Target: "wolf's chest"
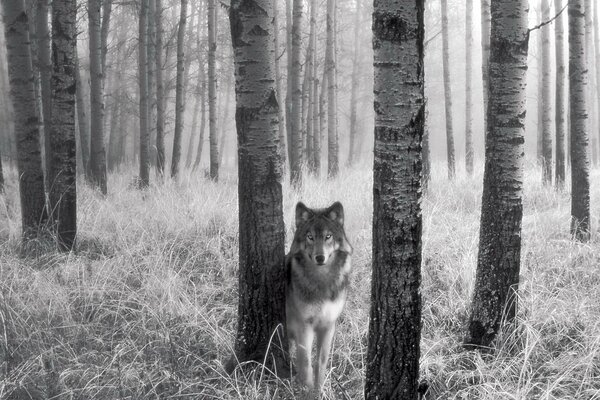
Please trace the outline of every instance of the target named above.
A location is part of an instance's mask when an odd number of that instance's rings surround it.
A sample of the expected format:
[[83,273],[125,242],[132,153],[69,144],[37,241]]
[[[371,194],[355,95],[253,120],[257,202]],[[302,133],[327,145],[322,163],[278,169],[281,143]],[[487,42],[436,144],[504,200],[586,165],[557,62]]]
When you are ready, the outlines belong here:
[[314,326],[325,325],[335,322],[342,313],[346,299],[345,292],[333,300],[327,300],[311,303],[305,303],[298,299],[296,300],[303,304],[297,304],[301,317],[304,322]]

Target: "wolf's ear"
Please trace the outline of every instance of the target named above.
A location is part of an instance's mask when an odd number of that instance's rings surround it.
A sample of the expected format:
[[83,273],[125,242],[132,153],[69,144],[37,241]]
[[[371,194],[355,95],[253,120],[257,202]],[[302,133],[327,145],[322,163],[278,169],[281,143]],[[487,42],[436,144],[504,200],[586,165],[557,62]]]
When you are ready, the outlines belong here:
[[343,226],[344,220],[344,212],[342,204],[338,201],[334,203],[326,210],[326,215],[329,219],[338,223]]
[[298,227],[308,220],[313,213],[310,209],[305,206],[302,202],[298,202],[296,206],[296,213],[295,211],[296,219],[296,227]]

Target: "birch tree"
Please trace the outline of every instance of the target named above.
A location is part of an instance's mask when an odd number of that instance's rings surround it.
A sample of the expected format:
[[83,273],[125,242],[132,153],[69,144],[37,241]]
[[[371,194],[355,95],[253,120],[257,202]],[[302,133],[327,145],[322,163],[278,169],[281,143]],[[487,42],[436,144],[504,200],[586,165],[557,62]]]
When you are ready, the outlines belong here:
[[181,4],[177,43],[177,61],[176,84],[175,115],[175,126],[173,146],[173,151],[171,165],[171,177],[176,178],[178,174],[181,154],[181,139],[183,128],[183,116],[185,110],[184,93],[184,61],[185,63],[184,46],[185,32],[187,21],[187,0],[181,0]]
[[49,192],[50,208],[50,219],[57,237],[59,249],[63,251],[71,251],[75,243],[75,238],[77,230],[76,193],[76,178],[75,97],[76,78],[75,73],[77,68],[76,57],[76,44],[77,38],[76,19],[77,7],[76,0],[54,0],[52,4],[52,69],[51,92],[53,96],[51,103],[50,140],[51,168],[48,172],[48,180],[51,184]]
[[[550,89],[551,81],[550,77],[551,73],[550,48],[550,24],[540,27],[542,39],[541,71],[542,75],[542,170],[543,168],[542,179],[544,184],[552,184],[552,156],[551,115],[551,97]],[[549,0],[542,0],[542,21],[550,21],[550,5]]]
[[148,0],[141,0],[140,7],[139,24],[138,71],[139,97],[139,132],[140,154],[139,179],[139,185],[142,189],[148,187],[150,182],[150,136],[148,120],[149,113],[148,102],[148,62],[147,58],[148,22]]
[[217,46],[216,39],[216,0],[208,0],[208,40],[209,44],[208,51],[208,90],[209,112],[209,129],[210,151],[210,176],[214,181],[218,180],[219,172],[219,164],[217,127],[216,90],[216,74],[215,76],[216,60],[215,55]]
[[422,218],[421,211],[421,142],[424,130],[425,110],[423,62],[424,58],[424,0],[413,0],[401,2],[393,0],[382,0],[374,3],[373,24],[375,132],[373,202],[373,256],[371,300],[366,367],[365,399],[418,399],[421,312],[420,283]]
[[336,0],[327,0],[326,29],[326,54],[325,67],[327,71],[327,86],[328,96],[327,111],[328,162],[327,171],[329,177],[335,177],[339,171],[339,150],[337,124],[337,82],[336,71],[335,50]]
[[232,0],[229,14],[234,55],[236,90],[236,122],[238,135],[239,179],[239,201],[239,284],[238,329],[235,345],[236,360],[241,363],[250,360],[261,362],[265,361],[265,353],[270,346],[278,366],[285,367],[282,361],[285,350],[269,343],[273,333],[285,318],[284,226],[282,204],[282,167],[279,153],[278,110],[274,65],[273,18],[273,0],[256,0],[252,2],[241,0]]
[[350,107],[350,123],[349,142],[348,165],[352,165],[356,154],[355,151],[357,131],[357,110],[359,82],[358,78],[360,57],[359,45],[359,41],[361,4],[361,0],[356,0],[356,7],[354,25],[354,48],[352,65],[351,84]]
[[446,131],[447,160],[448,166],[448,178],[452,180],[455,176],[455,157],[452,106],[452,98],[450,77],[449,48],[448,15],[447,6],[448,0],[441,0],[442,35],[443,52],[442,57],[444,88],[444,96]]
[[292,49],[291,47],[292,61],[292,68],[288,83],[291,88],[291,108],[289,116],[290,117],[291,133],[288,143],[290,150],[290,158],[291,182],[295,185],[301,185],[302,151],[303,149],[301,129],[302,123],[301,104],[302,100],[301,85],[301,49],[302,45],[301,40],[302,12],[302,0],[293,0]]
[[286,117],[284,112],[286,103],[282,91],[282,80],[279,60],[280,42],[280,31],[278,7],[279,1],[273,1],[274,12],[274,25],[275,67],[276,90],[277,92],[279,106],[279,135],[280,153],[283,165],[285,165],[287,156],[286,143],[286,126],[285,121]]
[[[555,21],[555,43],[556,65],[555,98],[555,140],[556,152],[555,183],[557,188],[563,188],[564,186],[566,172],[565,159],[565,91],[564,85],[565,81],[564,40],[564,33],[563,18],[561,14]],[[555,9],[557,13],[563,9],[562,0],[555,0]]]
[[594,42],[595,58],[596,85],[597,107],[597,112],[596,112],[598,124],[597,129],[598,141],[600,145],[600,5],[597,3],[595,3],[594,8],[594,17],[595,25],[594,32],[595,38]]
[[160,176],[164,175],[165,155],[164,137],[165,125],[165,109],[163,67],[163,9],[162,0],[155,0],[156,9],[155,14],[156,45],[155,60],[150,62],[155,62],[156,86],[156,142],[157,160],[156,158],[157,171]]
[[37,46],[37,66],[39,70],[41,95],[43,131],[45,160],[44,164],[46,173],[46,190],[49,191],[52,185],[51,176],[48,172],[52,170],[52,162],[50,129],[51,121],[52,93],[51,88],[52,64],[50,50],[49,11],[49,5],[48,0],[39,0],[35,3],[37,8],[35,14]]
[[42,166],[39,129],[39,118],[36,111],[36,100],[33,68],[30,47],[29,22],[24,0],[2,1],[4,16],[4,23],[7,52],[8,74],[10,86],[10,92],[14,113],[14,127],[17,140],[17,161],[21,209],[22,237],[24,242],[37,238],[47,220],[47,214],[45,204],[44,181]]
[[83,167],[83,172],[87,181],[90,182],[90,126],[88,116],[86,112],[87,106],[85,99],[84,88],[83,82],[81,76],[81,69],[78,57],[76,61],[77,62],[76,69],[76,98],[77,118],[77,122],[79,130],[82,163]]
[[529,32],[527,26],[528,5],[526,0],[491,0],[491,30],[490,43],[488,123],[478,259],[475,282],[465,345],[476,347],[490,347],[500,328],[504,315],[509,322],[515,317],[516,309],[514,294],[518,287],[520,264],[523,180],[523,161],[526,106],[526,75]]
[[473,33],[473,0],[466,0],[466,21],[465,32],[466,66],[465,70],[466,74],[465,85],[465,164],[467,175],[473,175],[473,161],[474,156],[473,143],[472,116],[472,77],[473,59],[472,55]]
[[569,38],[569,78],[571,165],[571,233],[577,240],[584,241],[589,240],[590,232],[590,192],[589,169],[589,154],[588,119],[586,99],[588,78],[587,72],[585,48],[585,25],[584,0],[570,0],[568,4]]

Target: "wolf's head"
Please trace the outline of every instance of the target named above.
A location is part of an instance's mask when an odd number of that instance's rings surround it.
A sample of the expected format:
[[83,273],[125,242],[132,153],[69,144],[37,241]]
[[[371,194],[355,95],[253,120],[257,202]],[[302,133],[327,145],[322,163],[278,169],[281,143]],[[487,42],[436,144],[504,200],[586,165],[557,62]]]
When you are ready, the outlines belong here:
[[341,250],[350,253],[351,248],[346,238],[343,226],[344,222],[344,212],[342,204],[338,202],[333,203],[330,207],[323,209],[311,209],[307,207],[300,201],[296,206],[296,231],[294,239],[294,245],[299,250],[303,252],[317,265],[326,265],[335,251]]

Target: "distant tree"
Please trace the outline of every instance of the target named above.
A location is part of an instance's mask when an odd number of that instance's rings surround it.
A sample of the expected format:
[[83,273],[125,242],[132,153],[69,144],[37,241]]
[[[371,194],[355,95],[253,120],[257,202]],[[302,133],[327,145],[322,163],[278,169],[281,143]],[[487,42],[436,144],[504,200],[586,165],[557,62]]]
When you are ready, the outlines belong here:
[[289,115],[291,122],[291,134],[288,140],[288,144],[290,156],[291,182],[295,185],[301,185],[301,175],[303,147],[301,130],[302,122],[302,115],[301,104],[302,100],[301,85],[301,76],[302,72],[301,63],[301,54],[302,22],[303,4],[302,0],[293,0],[293,11],[292,40],[291,54],[292,58],[292,66],[291,74],[288,78],[288,84],[291,88],[291,107]]
[[[564,186],[566,172],[565,161],[565,89],[565,72],[564,49],[564,32],[563,19],[561,14],[555,21],[555,43],[556,65],[555,112],[556,157],[555,182],[557,188],[563,188]],[[558,14],[562,9],[562,0],[555,0],[555,10]]]
[[526,75],[529,32],[527,26],[528,5],[526,0],[491,0],[491,35],[490,42],[488,130],[486,147],[478,261],[470,315],[465,343],[467,347],[490,347],[499,330],[504,315],[509,322],[515,317],[516,303],[513,295],[518,286],[520,265],[523,181],[523,164],[526,103]]
[[52,170],[52,162],[50,130],[51,120],[52,95],[51,88],[52,64],[50,52],[49,12],[49,4],[48,0],[39,0],[35,2],[37,7],[35,15],[36,30],[37,66],[40,76],[40,82],[42,111],[41,113],[43,125],[43,138],[45,158],[44,162],[46,183],[46,190],[49,191],[52,185],[51,174],[47,172]]
[[91,183],[105,195],[107,192],[107,174],[104,127],[103,76],[101,26],[101,18],[102,0],[88,0],[89,32],[89,38],[91,105],[90,158],[90,173]]
[[359,82],[360,52],[359,35],[361,26],[360,22],[361,10],[361,0],[356,0],[356,7],[354,23],[354,45],[352,65],[351,85],[350,106],[350,121],[349,144],[349,150],[347,164],[351,166],[354,162],[356,157],[356,152],[357,120],[357,113]]
[[568,37],[569,45],[569,79],[571,162],[571,178],[572,182],[571,195],[571,233],[577,240],[584,241],[589,240],[590,232],[590,198],[589,161],[588,148],[589,144],[588,129],[588,119],[586,99],[588,81],[585,48],[585,27],[584,0],[569,0],[568,8],[569,33]]
[[200,69],[202,83],[201,90],[201,116],[199,136],[197,150],[193,168],[196,169],[199,167],[201,160],[204,142],[205,129],[206,115],[206,82],[204,78],[204,68],[201,64]]
[[50,212],[50,218],[57,237],[59,249],[63,251],[71,251],[75,243],[75,238],[77,230],[76,193],[76,171],[75,96],[77,61],[76,47],[77,37],[76,21],[77,7],[76,0],[54,0],[52,4],[52,78],[51,82],[52,104],[50,131],[51,168],[48,172],[51,184],[49,188]]
[[208,79],[209,124],[210,158],[210,176],[214,181],[218,180],[219,174],[219,164],[217,126],[216,79],[216,60],[215,55],[217,47],[216,36],[217,23],[216,18],[217,13],[216,6],[216,0],[208,0]]
[[[282,167],[279,153],[278,112],[274,64],[273,19],[273,0],[256,0],[252,2],[241,0],[232,0],[229,15],[234,56],[236,87],[236,124],[238,133],[239,183],[239,284],[238,327],[235,345],[236,356],[230,364],[230,370],[236,363],[251,360],[263,362],[273,332],[284,322],[285,308],[285,283],[284,258],[285,232],[282,207]],[[279,348],[277,339],[271,349],[276,365],[284,367],[285,363],[280,362],[286,349]],[[272,357],[267,357],[267,364],[271,364]]]
[[421,142],[424,130],[425,114],[424,81],[424,0],[403,1],[383,0],[374,3],[373,20],[375,133],[373,203],[373,255],[371,299],[366,367],[365,399],[418,399],[421,314],[420,284],[421,280],[421,247],[422,218],[420,209],[421,197]]
[[329,177],[336,177],[339,171],[339,149],[337,125],[337,104],[336,47],[336,0],[327,0],[326,29],[327,34],[326,39],[326,45],[325,66],[327,73],[327,81],[328,101],[327,105],[328,139],[328,164],[327,171]]
[[[543,112],[544,104],[544,93],[543,72],[544,66],[542,65],[543,43],[543,37],[541,29],[538,29],[536,35],[536,49],[537,53],[536,57],[537,71],[537,96],[536,100],[537,112],[537,136],[536,149],[537,161],[540,166],[544,166],[543,155],[544,157],[543,147],[544,125],[544,110]],[[540,5],[540,9],[537,12],[537,21],[540,25],[544,22]]]
[[156,42],[155,62],[156,86],[156,105],[157,115],[156,138],[157,160],[156,158],[157,171],[160,176],[164,175],[165,157],[164,132],[165,132],[165,93],[164,89],[163,68],[163,9],[162,0],[155,0],[156,4],[155,20]]
[[473,170],[474,155],[473,144],[472,115],[472,80],[473,58],[472,54],[473,40],[473,32],[474,28],[473,21],[473,0],[466,0],[466,21],[465,32],[466,66],[465,70],[466,74],[465,85],[465,161],[466,171],[468,175],[473,175]]
[[183,129],[185,105],[184,96],[184,68],[185,59],[184,48],[185,32],[187,21],[187,0],[181,0],[180,16],[179,23],[177,41],[177,62],[176,85],[175,114],[175,127],[171,168],[171,177],[176,178],[178,174],[181,154],[181,141]]
[[[551,114],[551,97],[550,89],[551,83],[550,37],[550,25],[546,25],[540,28],[542,39],[541,71],[542,75],[542,170],[543,168],[542,179],[544,184],[552,184],[552,155]],[[549,0],[542,0],[542,21],[550,21],[550,5]]]
[[157,66],[155,62],[157,50],[156,43],[156,0],[149,0],[148,4],[147,29],[147,62],[148,84],[148,118],[149,140],[149,159],[152,168],[157,165],[157,150],[156,146],[157,126],[157,85],[156,74]]
[[315,0],[311,0],[310,4],[309,33],[309,38],[307,48],[307,56],[305,62],[305,68],[303,92],[303,106],[304,136],[303,143],[305,159],[310,170],[312,168],[314,137],[313,126],[313,116],[315,107],[313,101],[313,95],[315,75],[315,66],[317,54],[315,50],[317,38],[316,25],[318,2]]
[[450,70],[449,51],[450,53],[449,44],[448,15],[447,6],[448,0],[441,0],[442,35],[443,50],[442,59],[443,69],[444,91],[445,97],[444,97],[446,128],[447,161],[448,165],[448,178],[452,180],[455,176],[455,153],[453,127],[452,100]]
[[22,231],[23,242],[26,242],[39,236],[41,230],[47,220],[47,213],[45,205],[44,180],[42,165],[39,128],[39,118],[36,111],[36,100],[33,68],[30,48],[29,19],[23,0],[2,1],[4,16],[4,23],[7,51],[8,73],[11,96],[14,112],[14,127],[17,140],[17,154],[21,209]]
[[316,176],[320,176],[323,141],[325,130],[325,125],[327,114],[326,104],[327,102],[327,72],[324,65],[321,83],[321,89],[319,95],[318,110],[319,108],[318,119],[319,117],[318,126],[318,132],[315,132],[314,137],[313,152],[314,156],[314,168]]
[[83,171],[85,177],[87,181],[90,181],[91,174],[90,167],[90,126],[88,117],[86,112],[87,108],[87,105],[85,101],[84,86],[81,76],[81,69],[79,59],[77,59],[76,71],[76,97],[77,121],[79,133]]
[[149,123],[148,119],[149,115],[148,98],[148,61],[147,57],[148,35],[148,0],[141,0],[140,6],[139,23],[139,37],[138,60],[139,100],[139,132],[140,154],[140,161],[139,182],[140,188],[145,188],[149,186],[150,180],[150,140]]

